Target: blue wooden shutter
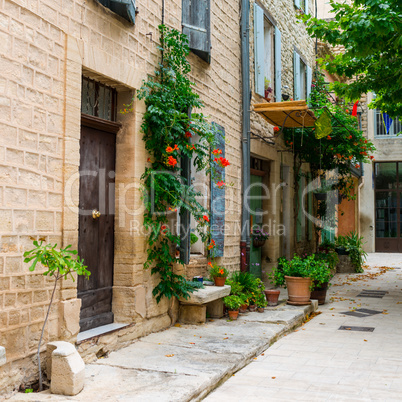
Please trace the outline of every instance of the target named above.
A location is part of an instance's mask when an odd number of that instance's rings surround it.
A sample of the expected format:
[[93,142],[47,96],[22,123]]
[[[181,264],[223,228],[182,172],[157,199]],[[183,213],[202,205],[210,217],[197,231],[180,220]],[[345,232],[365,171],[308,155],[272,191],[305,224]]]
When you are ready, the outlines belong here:
[[208,63],[211,61],[211,40],[210,17],[210,0],[182,0],[182,23],[183,33],[188,36],[189,46],[192,52]]
[[281,102],[282,98],[281,97],[282,92],[281,77],[281,33],[279,29],[275,26],[275,101],[277,102]]
[[135,0],[99,0],[100,3],[112,11],[126,20],[133,24],[135,23],[135,15],[136,13]]
[[[180,260],[185,264],[189,264],[190,257],[191,235],[190,237],[191,229],[191,215],[188,209],[181,207],[180,210],[180,248],[179,246],[180,254]],[[180,161],[181,172],[181,176],[185,184],[190,185],[191,181],[191,158],[183,155]],[[188,110],[188,116],[191,121],[191,107]]]
[[304,13],[307,14],[309,13],[309,0],[304,0]]
[[298,8],[300,8],[300,0],[294,0],[294,5]]
[[309,97],[311,92],[312,78],[312,69],[308,66],[306,66],[306,86],[307,100]]
[[[220,188],[216,185],[216,181],[225,181],[225,168],[217,166],[216,171],[217,180],[211,180],[211,202],[210,215],[211,237],[215,242],[215,246],[211,251],[211,257],[223,257],[224,253],[225,215],[225,188],[224,186]],[[212,124],[215,134],[215,139],[217,143],[216,148],[222,150],[222,154],[220,156],[225,157],[225,128],[213,122]]]
[[301,96],[300,91],[301,93],[300,82],[300,58],[299,54],[295,51],[294,52],[294,100],[299,100]]
[[255,64],[255,92],[264,97],[264,13],[261,7],[259,7],[255,2],[254,7],[254,42]]

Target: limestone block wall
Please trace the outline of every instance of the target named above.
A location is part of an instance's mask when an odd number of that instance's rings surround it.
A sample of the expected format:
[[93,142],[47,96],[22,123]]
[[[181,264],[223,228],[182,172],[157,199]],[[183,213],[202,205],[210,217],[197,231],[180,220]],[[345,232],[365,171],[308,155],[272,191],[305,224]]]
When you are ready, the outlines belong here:
[[[274,140],[275,145],[269,145],[258,139],[251,139],[251,152],[253,156],[270,162],[271,170],[268,187],[278,189],[270,192],[270,199],[263,208],[267,208],[268,212],[264,219],[264,224],[271,224],[271,237],[262,250],[263,271],[267,274],[275,264],[278,257],[285,255],[289,257],[295,252],[303,251],[312,247],[307,240],[294,244],[294,186],[293,153],[285,151],[284,141],[280,137]],[[289,94],[293,99],[294,79],[293,58],[294,48],[298,50],[311,68],[315,67],[315,45],[313,39],[308,36],[303,23],[297,20],[298,11],[295,7],[293,1],[283,0],[262,0],[256,3],[265,8],[276,23],[281,33],[281,83],[284,93]],[[254,23],[253,12],[254,2],[251,2],[250,19],[250,82],[252,95],[251,104],[265,102],[263,98],[255,92]],[[251,132],[266,137],[274,136],[273,127],[255,112],[251,112]],[[281,185],[281,178],[280,171],[282,164],[289,170],[289,177]],[[309,2],[309,10],[313,10],[314,2]],[[279,229],[279,225],[285,225],[284,232]],[[307,172],[309,167],[302,168]]]
[[[21,255],[32,246],[30,237],[44,236],[49,243],[78,245],[78,184],[81,94],[81,77],[83,73],[117,88],[119,105],[126,103],[149,74],[153,74],[159,55],[156,47],[158,38],[157,29],[162,13],[160,2],[139,0],[135,3],[139,10],[134,27],[93,0],[1,0],[0,5],[0,332],[0,345],[6,348],[7,363],[0,367],[0,394],[11,392],[22,382],[29,382],[35,378],[34,354],[50,295],[52,280],[42,276],[43,268],[30,273]],[[151,294],[156,280],[142,267],[146,256],[145,234],[133,229],[133,219],[141,223],[140,177],[148,160],[140,131],[141,120],[145,107],[142,102],[134,101],[132,114],[117,117],[123,124],[117,136],[115,245],[113,309],[116,321],[133,325],[120,332],[79,346],[79,351],[91,361],[101,349],[111,350],[147,333],[165,328],[175,320],[176,304],[163,301],[158,306]],[[205,115],[226,128],[226,155],[232,164],[226,169],[227,181],[234,184],[227,189],[226,222],[233,230],[228,231],[225,241],[225,256],[221,262],[232,270],[239,268],[239,249],[240,231],[236,231],[236,223],[240,221],[241,206],[241,108],[239,6],[236,0],[211,2],[212,60],[210,66],[192,54],[189,59],[193,67],[192,77],[205,104]],[[67,279],[58,290],[45,335],[45,342],[58,339],[74,341],[79,330],[78,326],[80,303],[77,298],[76,283]],[[181,0],[166,0],[165,5],[165,23],[181,30]]]

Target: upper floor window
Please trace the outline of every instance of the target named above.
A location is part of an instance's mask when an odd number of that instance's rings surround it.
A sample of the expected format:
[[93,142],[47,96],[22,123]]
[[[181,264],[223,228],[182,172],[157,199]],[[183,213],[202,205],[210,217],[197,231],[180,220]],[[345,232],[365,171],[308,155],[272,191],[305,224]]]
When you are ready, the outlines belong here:
[[300,55],[297,50],[294,50],[294,100],[307,99],[310,94],[311,90],[312,76],[312,69],[307,65],[305,61]]
[[182,23],[183,33],[188,36],[190,50],[209,64],[211,60],[211,39],[210,16],[210,0],[182,0]]
[[306,14],[310,13],[309,12],[309,0],[294,0],[294,4],[297,8],[301,10]]
[[386,137],[395,136],[400,133],[401,133],[402,129],[402,122],[397,118],[392,120],[387,114],[383,114],[379,109],[375,109],[375,135],[379,137]]
[[136,13],[135,0],[98,0],[102,5],[108,8],[112,11],[126,20],[133,24],[135,23],[135,17]]
[[254,6],[254,29],[255,71],[255,92],[270,101],[274,99],[278,102],[281,101],[281,32],[275,25],[274,21],[262,7],[255,3]]

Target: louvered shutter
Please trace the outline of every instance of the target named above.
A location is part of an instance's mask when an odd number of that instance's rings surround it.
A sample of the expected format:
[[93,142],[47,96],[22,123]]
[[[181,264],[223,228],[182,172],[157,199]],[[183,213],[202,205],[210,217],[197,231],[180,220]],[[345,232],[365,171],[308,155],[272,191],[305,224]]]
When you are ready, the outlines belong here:
[[300,58],[299,54],[295,51],[294,52],[294,100],[299,100],[301,96],[300,91],[301,93],[300,82]]
[[[179,246],[180,254],[180,259],[184,264],[188,264],[190,259],[191,231],[191,215],[188,209],[182,207],[180,210],[180,248]],[[180,160],[181,174],[184,183],[190,185],[191,181],[191,159],[187,156],[183,155]],[[189,108],[188,113],[189,119],[191,119],[191,108]]]
[[192,52],[208,63],[210,63],[211,57],[210,12],[210,0],[182,0],[182,23],[183,33],[187,35],[189,42],[189,46]]
[[115,13],[128,21],[133,24],[135,23],[135,0],[99,0],[100,3]]
[[[210,217],[211,237],[215,242],[215,246],[211,251],[211,257],[223,257],[224,253],[225,205],[225,186],[219,188],[216,183],[217,180],[211,180],[211,200]],[[225,157],[225,128],[213,122],[212,124],[215,134],[215,139],[217,143],[216,148],[220,149],[223,153],[219,156]],[[225,181],[225,168],[217,166],[216,169],[216,176],[219,177],[218,181]]]
[[255,2],[254,7],[254,36],[255,70],[255,92],[264,97],[264,13],[261,7],[259,7]]
[[277,102],[281,102],[282,87],[281,82],[281,33],[279,29],[275,26],[275,98],[276,96],[275,101]]
[[306,82],[307,88],[306,87],[307,96],[307,100],[309,97],[311,92],[312,78],[312,69],[308,66],[306,66]]
[[300,8],[300,1],[302,0],[294,0],[294,5],[298,8]]
[[307,14],[309,13],[309,0],[304,0],[304,13]]

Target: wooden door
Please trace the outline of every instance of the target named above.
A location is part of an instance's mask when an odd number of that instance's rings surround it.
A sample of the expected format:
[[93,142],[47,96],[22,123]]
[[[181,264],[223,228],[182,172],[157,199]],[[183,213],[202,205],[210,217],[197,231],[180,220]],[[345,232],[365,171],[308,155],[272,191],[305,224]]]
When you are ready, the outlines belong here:
[[[80,330],[83,331],[113,322],[112,301],[114,247],[114,235],[115,193],[114,189],[116,141],[114,133],[109,130],[115,124],[109,123],[104,126],[95,118],[82,119],[80,147],[80,174],[79,197],[79,240],[78,251],[91,273],[89,280],[82,277],[78,277],[78,296],[82,301],[80,320]],[[94,210],[99,211],[100,216],[93,215]]]

